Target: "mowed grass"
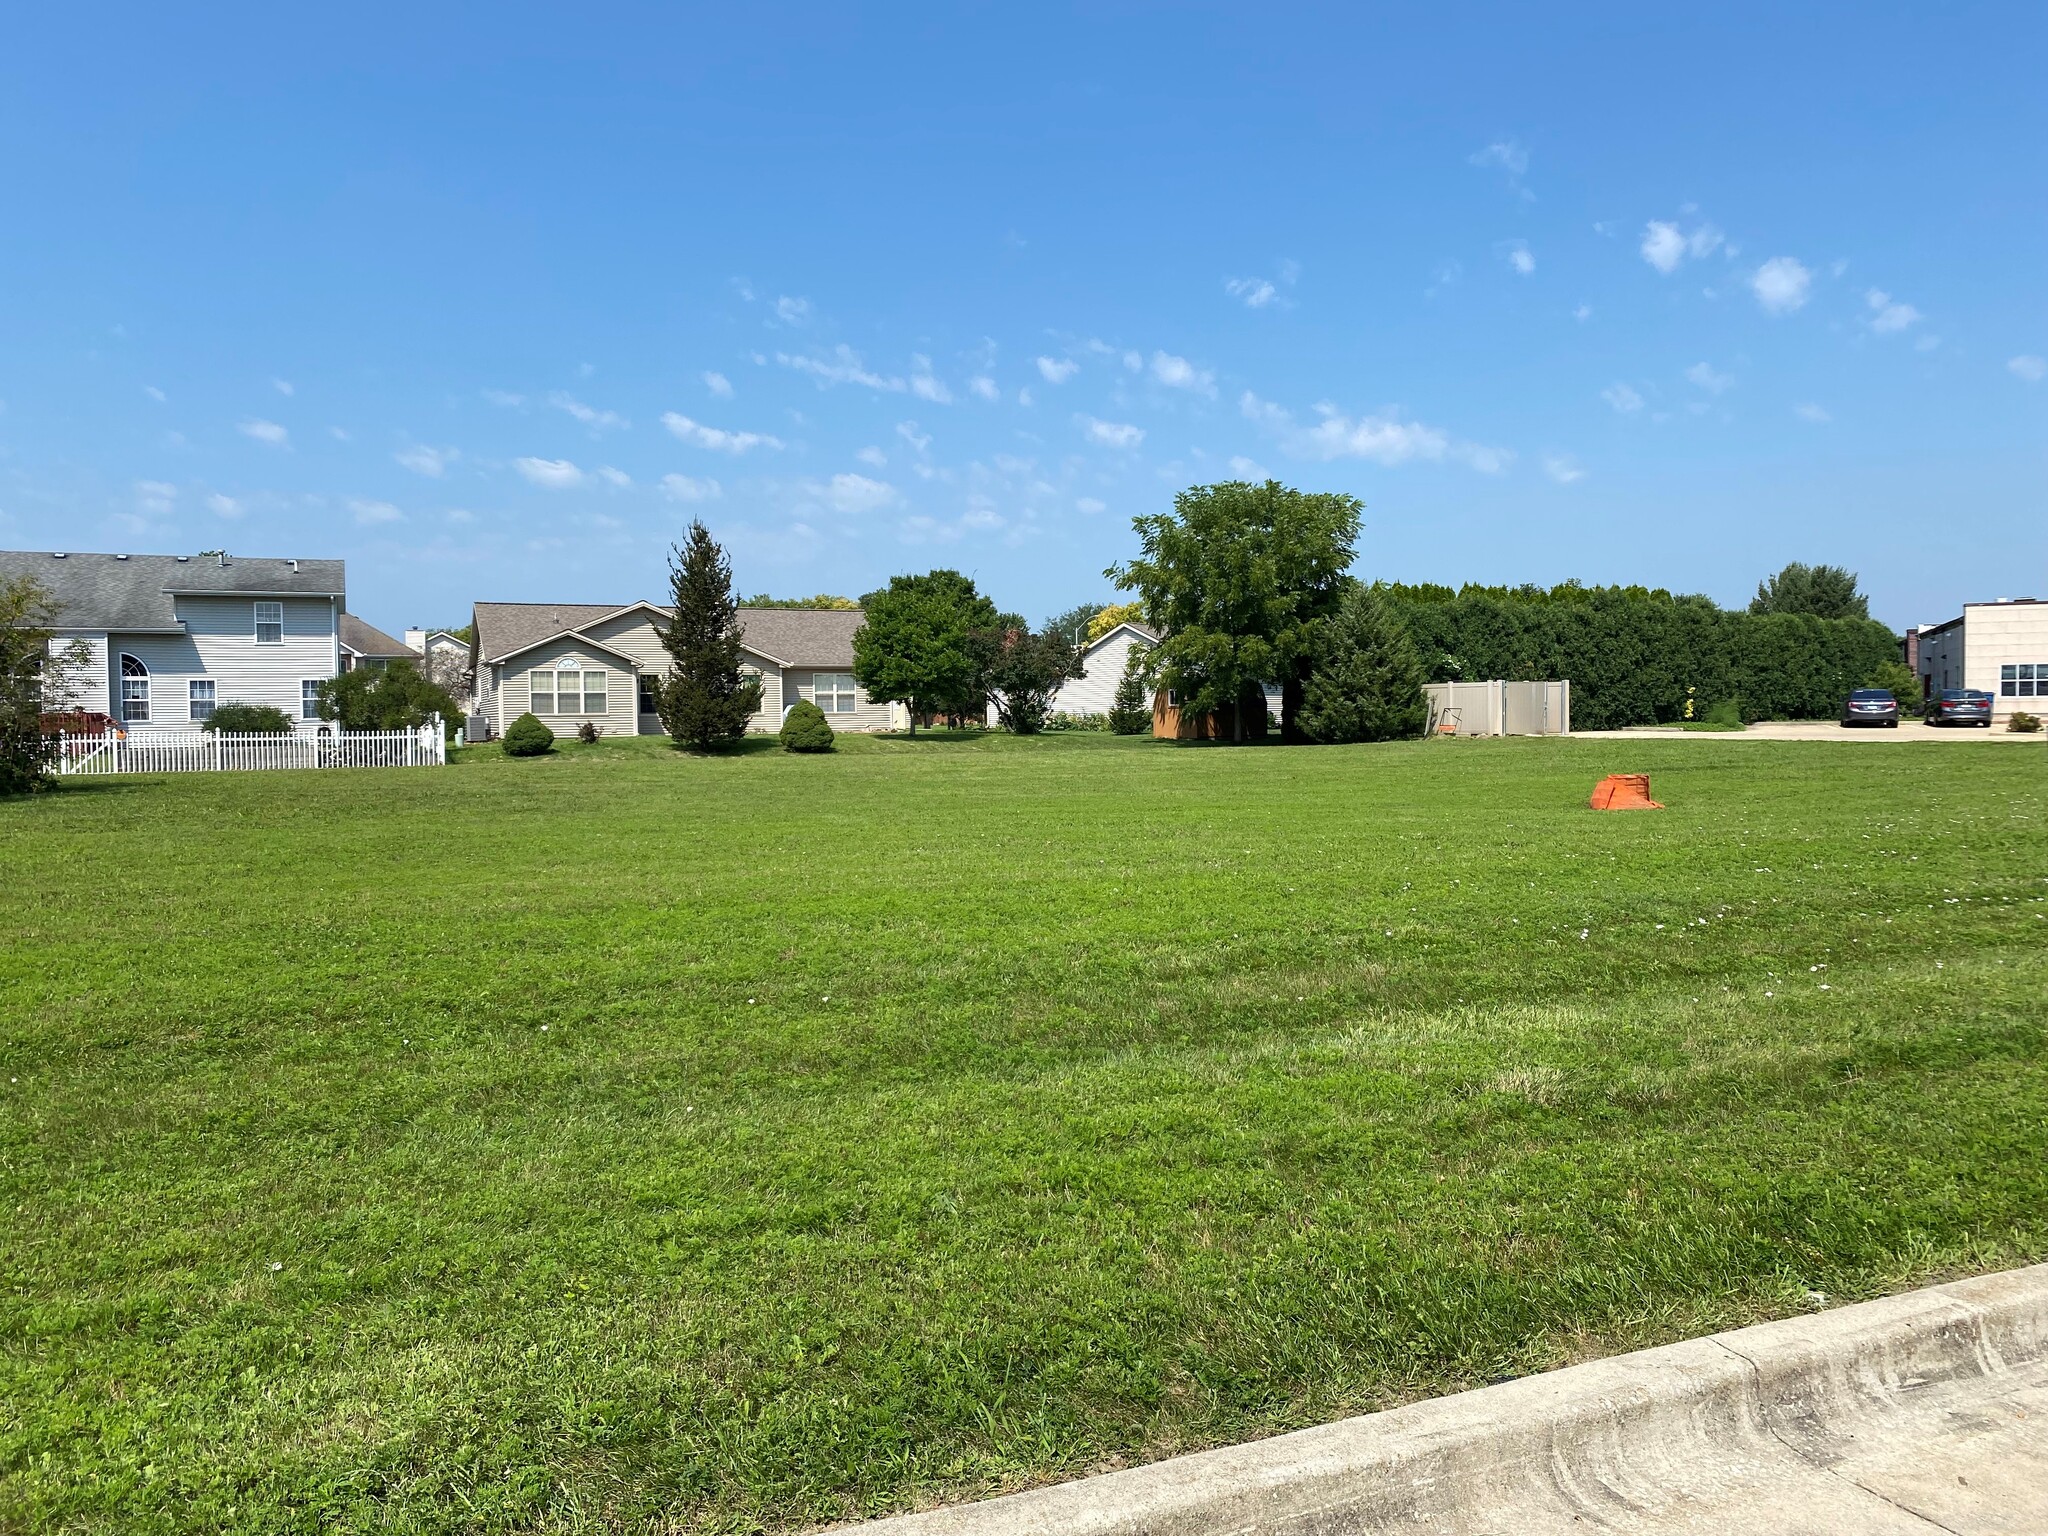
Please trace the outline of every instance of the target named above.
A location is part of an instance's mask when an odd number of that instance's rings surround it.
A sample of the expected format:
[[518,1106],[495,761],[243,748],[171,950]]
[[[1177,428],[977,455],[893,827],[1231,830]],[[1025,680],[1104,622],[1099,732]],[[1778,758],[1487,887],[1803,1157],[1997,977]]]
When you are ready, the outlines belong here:
[[[1270,1432],[1656,1341],[2048,1254],[2048,761],[2010,747],[1868,750],[1822,743],[1480,741],[1346,749],[1213,749],[1101,739],[849,741],[831,758],[752,750],[707,760],[629,741],[519,763],[482,750],[449,769],[91,782],[0,807],[0,1264],[0,1528],[10,1532],[780,1530],[967,1496]],[[1598,776],[1647,769],[1666,812],[1602,816],[1584,808]]]

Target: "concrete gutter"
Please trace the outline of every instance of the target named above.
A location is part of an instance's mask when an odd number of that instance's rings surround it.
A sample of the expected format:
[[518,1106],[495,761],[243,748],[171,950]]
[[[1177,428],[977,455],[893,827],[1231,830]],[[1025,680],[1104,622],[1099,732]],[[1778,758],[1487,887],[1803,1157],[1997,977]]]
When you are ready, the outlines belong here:
[[2048,1533],[2048,1264],[1652,1349],[1259,1441],[1010,1496],[867,1524],[861,1536],[1332,1536],[1385,1531],[1547,1536],[1551,1533],[1923,1533]]

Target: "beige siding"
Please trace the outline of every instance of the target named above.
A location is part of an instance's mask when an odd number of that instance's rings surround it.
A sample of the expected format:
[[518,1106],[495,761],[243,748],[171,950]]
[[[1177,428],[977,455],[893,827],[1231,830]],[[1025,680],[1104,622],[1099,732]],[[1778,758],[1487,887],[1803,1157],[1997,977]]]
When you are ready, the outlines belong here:
[[[186,626],[185,634],[109,634],[107,644],[105,687],[119,717],[120,656],[134,655],[150,672],[150,714],[147,723],[133,723],[138,730],[191,729],[195,725],[190,706],[190,684],[196,680],[212,680],[215,705],[237,702],[277,706],[304,729],[318,723],[303,719],[302,684],[333,677],[339,669],[335,603],[327,598],[260,599],[241,596],[177,597],[176,616]],[[283,621],[281,641],[260,644],[255,639],[255,602],[280,601]]]
[[[829,711],[826,717],[835,731],[874,732],[892,729],[893,713],[888,703],[871,701],[864,690],[854,688],[855,707],[851,712]],[[846,677],[846,673],[830,669],[788,668],[785,674],[785,696],[791,703],[799,698],[815,702],[817,693],[815,681],[819,675]]]
[[1053,696],[1050,706],[1052,712],[1062,712],[1077,716],[1106,715],[1110,710],[1130,652],[1134,645],[1149,648],[1150,643],[1129,628],[1119,627],[1084,654],[1084,677],[1065,682]]
[[[1994,720],[2003,723],[2016,709],[2038,715],[2048,711],[2048,687],[2040,682],[2040,670],[2048,661],[2048,602],[1967,604],[1965,614],[1962,668],[1966,681],[1955,684],[1992,693]],[[2004,693],[2003,667],[2032,666],[2036,672],[2035,692],[2030,696]]]
[[596,670],[604,673],[605,709],[586,713],[580,706],[585,690],[577,690],[578,708],[563,710],[558,697],[551,708],[532,711],[558,735],[573,735],[586,720],[606,735],[632,735],[638,730],[634,674],[616,657],[598,647],[573,640],[552,641],[506,663],[498,681],[499,731],[531,708],[532,673],[540,669],[555,672],[574,669],[580,676]]

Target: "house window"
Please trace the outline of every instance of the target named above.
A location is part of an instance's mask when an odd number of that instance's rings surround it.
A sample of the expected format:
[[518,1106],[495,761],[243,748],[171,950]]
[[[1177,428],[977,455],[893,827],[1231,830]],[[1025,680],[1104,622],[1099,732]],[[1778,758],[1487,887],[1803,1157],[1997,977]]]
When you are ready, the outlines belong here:
[[2001,666],[2000,694],[2007,697],[2023,697],[2048,696],[2048,663],[2010,664]]
[[255,640],[257,644],[270,644],[281,643],[283,638],[283,614],[281,602],[258,601],[254,604]]
[[149,721],[150,675],[147,666],[134,656],[124,653],[120,657],[120,697],[122,718],[126,721],[145,722]]
[[853,713],[856,709],[856,687],[854,678],[850,675],[817,673],[813,675],[813,701],[820,710],[827,713]]
[[301,703],[301,718],[310,720],[319,718],[319,699],[321,680],[315,679],[302,680]]
[[607,712],[607,672],[603,669],[564,666],[554,669],[537,669],[529,674],[529,709],[537,715],[603,714]]
[[212,718],[216,703],[216,683],[212,680],[191,680],[188,685],[189,718],[195,721],[204,721]]
[[658,714],[658,699],[657,695],[658,679],[655,674],[642,673],[637,676],[637,705],[639,713],[649,715]]

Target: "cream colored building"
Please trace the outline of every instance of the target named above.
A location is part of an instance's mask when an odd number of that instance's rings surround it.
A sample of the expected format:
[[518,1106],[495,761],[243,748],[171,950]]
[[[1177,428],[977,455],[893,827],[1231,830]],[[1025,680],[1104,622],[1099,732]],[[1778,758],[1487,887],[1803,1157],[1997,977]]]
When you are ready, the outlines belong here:
[[1961,617],[1917,632],[1917,671],[1928,694],[1955,687],[1980,690],[1993,695],[1993,723],[2003,723],[2016,710],[2048,715],[2048,603],[2031,597],[1965,604]]
[[[669,619],[669,610],[641,601],[626,606],[479,602],[474,608],[476,706],[495,735],[528,710],[559,734],[576,732],[586,720],[604,735],[663,734],[655,708],[655,686],[672,664],[656,629]],[[867,731],[898,729],[908,722],[900,705],[871,701],[852,677],[852,637],[864,620],[861,611],[742,608],[743,668],[762,679],[762,703],[747,725],[750,732],[776,732],[787,708],[801,698],[816,703],[836,730]]]

